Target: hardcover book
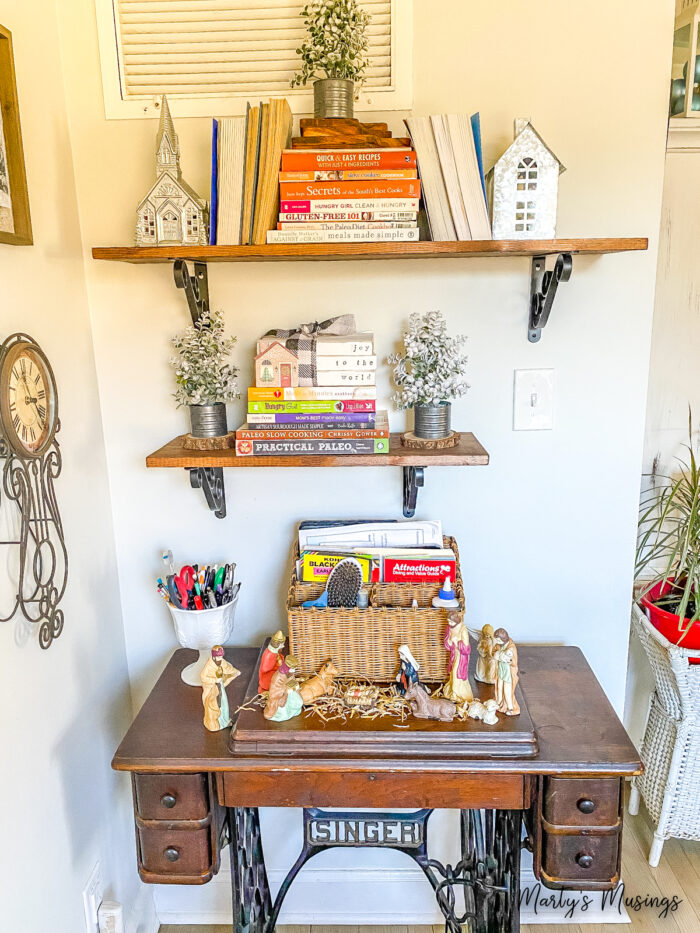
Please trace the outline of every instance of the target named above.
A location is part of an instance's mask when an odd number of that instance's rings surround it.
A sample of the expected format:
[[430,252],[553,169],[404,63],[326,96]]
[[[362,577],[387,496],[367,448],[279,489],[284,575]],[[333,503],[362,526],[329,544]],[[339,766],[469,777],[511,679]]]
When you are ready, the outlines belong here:
[[342,181],[361,181],[381,179],[395,180],[402,179],[417,179],[417,169],[401,169],[399,170],[348,170],[332,171],[324,170],[296,172],[279,172],[279,182],[296,182],[331,181],[335,180]]
[[267,413],[249,413],[248,422],[258,425],[288,427],[302,427],[308,424],[325,423],[334,428],[349,426],[354,427],[359,423],[364,427],[372,427],[386,413],[380,412],[377,417],[373,412],[319,413],[281,413],[277,414]]
[[417,213],[419,209],[419,198],[364,198],[350,199],[344,198],[322,199],[314,199],[302,198],[300,199],[283,199],[280,203],[280,214],[306,214],[322,212],[408,212]]
[[321,209],[317,211],[279,213],[279,223],[293,222],[297,223],[306,221],[314,223],[320,222],[324,223],[373,222],[381,221],[386,222],[399,222],[408,223],[412,226],[416,225],[418,215],[417,211],[394,211],[377,210],[365,211],[354,209],[333,211]]
[[241,456],[288,456],[321,455],[333,456],[352,455],[387,454],[389,450],[389,439],[378,439],[330,440],[322,439],[316,439],[300,441],[285,440],[281,441],[273,440],[236,440],[236,455]]
[[346,230],[339,229],[305,231],[301,230],[288,231],[284,230],[272,230],[267,232],[267,243],[274,244],[314,243],[333,242],[399,242],[416,241],[420,239],[419,228],[415,227],[403,229],[377,229],[369,225],[365,225],[364,229]]
[[[353,387],[349,386],[332,388],[322,387],[302,387],[248,388],[248,401],[294,401],[323,400],[327,401],[360,399],[365,400],[376,400],[376,387]],[[322,355],[317,344],[316,356]],[[345,348],[342,352],[348,352]]]
[[317,439],[336,440],[345,440],[387,438],[389,434],[389,429],[387,421],[374,425],[368,425],[366,429],[344,428],[317,429],[314,423],[307,426],[271,426],[262,424],[254,425],[246,423],[236,430],[236,440],[313,440]]
[[280,200],[329,199],[382,199],[419,198],[421,193],[419,180],[398,180],[378,179],[365,181],[337,181],[289,183],[284,182],[280,184]]
[[368,168],[381,169],[416,168],[416,152],[409,148],[393,148],[391,149],[354,150],[308,150],[288,149],[282,152],[281,167],[282,172],[296,171],[339,170],[359,170]]
[[[284,414],[293,413],[306,414],[356,412],[374,412],[376,407],[375,401],[363,399],[335,400],[318,400],[292,401],[249,401],[248,408],[248,413],[259,413]],[[346,374],[334,374],[337,379]]]

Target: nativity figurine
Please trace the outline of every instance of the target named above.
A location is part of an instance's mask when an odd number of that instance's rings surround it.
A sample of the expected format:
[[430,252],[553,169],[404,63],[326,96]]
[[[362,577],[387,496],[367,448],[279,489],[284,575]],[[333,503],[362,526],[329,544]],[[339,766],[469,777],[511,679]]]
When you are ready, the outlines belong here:
[[494,633],[495,648],[494,653],[494,658],[497,664],[495,697],[498,704],[498,711],[510,716],[519,715],[520,709],[515,697],[515,692],[518,681],[518,659],[517,648],[506,630],[499,627]]
[[300,696],[304,705],[308,705],[320,697],[328,694],[333,689],[334,683],[334,678],[338,676],[339,672],[333,661],[329,659],[322,665],[317,674],[303,683],[299,689]]
[[277,722],[283,722],[293,718],[299,714],[303,707],[303,703],[295,676],[298,668],[298,660],[291,654],[286,656],[279,668],[272,674],[267,701],[263,714],[266,719]]
[[399,669],[396,676],[396,690],[400,695],[405,696],[406,692],[410,686],[415,684],[421,686],[419,676],[420,664],[416,661],[411,652],[408,645],[404,644],[399,646],[398,650],[399,658]]
[[456,704],[450,700],[431,696],[421,684],[411,684],[403,696],[409,703],[412,714],[415,718],[436,720],[444,722],[452,722],[457,712]]
[[449,655],[448,670],[449,675],[444,691],[445,697],[458,703],[467,703],[474,699],[468,676],[470,649],[469,634],[460,613],[454,610],[447,613],[448,625],[445,635],[444,646]]
[[480,682],[488,684],[495,684],[497,663],[494,657],[495,646],[493,625],[485,624],[482,628],[478,639],[477,646],[478,657],[476,666],[475,679]]
[[220,731],[232,724],[226,690],[226,686],[239,675],[239,671],[224,659],[224,647],[216,645],[211,649],[211,657],[206,663],[200,675],[203,693],[202,698],[204,709],[204,724],[207,730],[214,732]]
[[261,657],[259,668],[258,693],[262,693],[269,690],[272,676],[282,663],[282,658],[281,651],[285,644],[286,639],[281,631],[277,631],[271,638]]

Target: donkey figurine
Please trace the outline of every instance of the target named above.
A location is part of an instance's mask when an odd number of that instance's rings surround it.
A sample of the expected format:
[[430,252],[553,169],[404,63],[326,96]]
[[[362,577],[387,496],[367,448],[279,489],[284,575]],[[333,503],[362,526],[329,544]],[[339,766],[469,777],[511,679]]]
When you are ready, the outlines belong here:
[[409,702],[413,716],[417,718],[438,720],[444,722],[450,722],[456,717],[456,706],[454,702],[440,698],[431,697],[422,686],[414,684],[406,690],[405,697]]
[[320,697],[328,694],[333,686],[334,678],[340,674],[333,661],[328,659],[321,667],[318,673],[302,684],[299,690],[304,705],[308,705]]

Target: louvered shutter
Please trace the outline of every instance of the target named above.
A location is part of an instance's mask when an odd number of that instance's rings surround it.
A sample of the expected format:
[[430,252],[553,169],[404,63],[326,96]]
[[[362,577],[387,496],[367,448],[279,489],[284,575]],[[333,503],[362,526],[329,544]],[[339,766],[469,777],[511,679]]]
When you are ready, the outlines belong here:
[[[142,0],[111,0],[117,41],[122,100],[150,99],[165,92],[171,101],[179,98],[247,96],[251,98],[300,94],[290,88],[290,80],[300,65],[296,50],[307,35],[299,13],[304,3],[290,0]],[[359,5],[373,16],[368,31],[370,65],[366,73],[365,92],[387,90],[392,88],[392,0],[361,0]]]

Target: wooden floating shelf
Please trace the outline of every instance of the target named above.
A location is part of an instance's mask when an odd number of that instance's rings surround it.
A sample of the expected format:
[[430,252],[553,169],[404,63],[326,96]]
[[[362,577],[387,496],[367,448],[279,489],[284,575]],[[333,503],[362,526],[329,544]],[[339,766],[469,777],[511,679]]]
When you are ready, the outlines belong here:
[[433,241],[381,243],[281,244],[253,246],[94,247],[92,251],[93,259],[134,263],[168,263],[178,260],[206,262],[327,261],[399,259],[423,258],[427,259],[511,256],[522,257],[557,255],[563,253],[596,255],[647,250],[648,239],[638,238],[581,238],[538,240],[500,240],[441,242]]
[[332,455],[237,456],[233,449],[224,450],[198,451],[184,448],[182,436],[177,437],[145,459],[148,468],[239,468],[262,467],[343,467],[392,466],[411,467],[488,465],[489,455],[472,433],[462,433],[457,446],[444,450],[419,450],[402,447],[398,432],[390,435],[390,449],[388,454]]

